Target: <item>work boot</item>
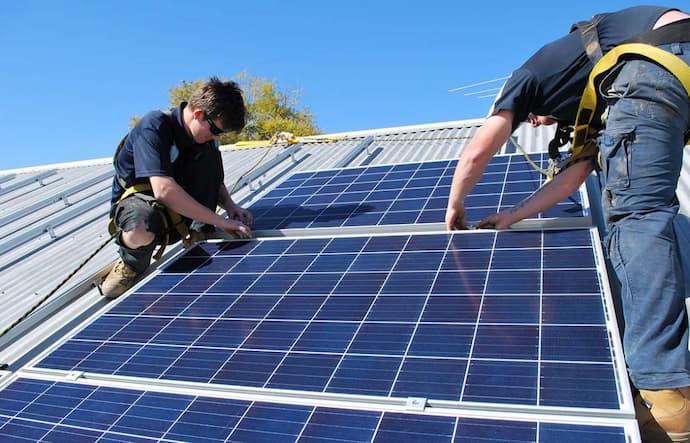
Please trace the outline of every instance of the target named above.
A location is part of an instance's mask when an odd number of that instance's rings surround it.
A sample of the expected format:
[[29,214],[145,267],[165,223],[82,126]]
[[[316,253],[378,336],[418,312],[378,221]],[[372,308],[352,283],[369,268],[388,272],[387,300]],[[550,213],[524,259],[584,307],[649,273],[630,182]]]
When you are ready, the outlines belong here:
[[690,442],[690,386],[680,388],[656,390],[641,390],[635,400],[635,409],[643,443],[651,443]]
[[124,263],[122,259],[118,259],[114,266],[104,280],[101,282],[100,287],[101,294],[108,298],[112,299],[121,295],[134,285],[138,274]]

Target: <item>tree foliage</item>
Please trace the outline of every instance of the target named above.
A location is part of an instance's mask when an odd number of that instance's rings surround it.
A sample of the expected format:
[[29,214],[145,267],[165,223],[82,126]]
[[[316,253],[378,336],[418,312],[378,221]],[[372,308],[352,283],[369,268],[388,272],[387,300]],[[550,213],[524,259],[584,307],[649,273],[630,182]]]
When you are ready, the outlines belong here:
[[[289,132],[296,136],[312,135],[319,134],[321,130],[316,126],[314,115],[305,107],[300,107],[299,100],[302,92],[298,90],[281,91],[274,81],[263,78],[251,76],[244,71],[232,79],[238,82],[244,92],[247,106],[247,124],[240,134],[226,134],[221,137],[221,143],[227,144],[242,140],[267,140],[279,131]],[[191,81],[183,80],[179,85],[173,86],[168,91],[170,98],[170,106],[175,107],[187,99],[196,88],[206,80],[201,79]],[[139,118],[132,118],[131,127],[137,122]]]
[[245,73],[241,73],[238,77],[238,81],[246,93],[248,105],[248,122],[243,132],[244,140],[261,140],[268,139],[279,131],[289,132],[297,136],[304,135],[312,135],[321,133],[315,124],[313,114],[306,108],[299,109],[299,99],[302,91],[296,90],[284,92],[280,91],[275,83],[263,78],[249,76]]

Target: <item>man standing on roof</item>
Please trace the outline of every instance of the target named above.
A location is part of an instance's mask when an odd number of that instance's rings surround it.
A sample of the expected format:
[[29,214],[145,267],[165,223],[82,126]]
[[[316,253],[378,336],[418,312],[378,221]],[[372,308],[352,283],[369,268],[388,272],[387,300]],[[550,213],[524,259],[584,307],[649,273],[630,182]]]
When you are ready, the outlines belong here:
[[[246,111],[242,91],[234,81],[223,82],[213,76],[195,91],[189,99],[169,113],[153,111],[145,115],[125,138],[114,160],[115,172],[112,189],[111,212],[120,258],[100,286],[102,294],[112,299],[122,294],[134,284],[136,277],[146,271],[156,246],[178,241],[189,234],[191,239],[204,238],[200,233],[212,231],[214,226],[235,236],[251,237],[252,216],[249,212],[234,203],[223,182],[224,174],[221,154],[218,148],[218,140],[223,133],[231,131],[240,132],[245,125]],[[227,218],[215,213],[217,205],[227,211]]]
[[[574,162],[531,196],[515,206],[486,218],[477,226],[504,229],[518,221],[548,209],[577,190],[596,166],[596,149],[601,156],[602,202],[608,230],[607,252],[620,282],[625,325],[624,350],[631,380],[640,393],[636,398],[636,411],[644,442],[688,441],[690,436],[690,353],[688,349],[688,319],[684,301],[690,292],[684,284],[673,220],[679,209],[675,191],[682,165],[683,148],[690,122],[690,99],[684,83],[690,83],[686,70],[680,77],[647,58],[633,56],[616,64],[599,87],[606,113],[599,114],[598,137],[584,151],[579,162]],[[591,55],[598,39],[602,54],[629,40],[651,42],[652,50],[663,49],[684,70],[690,62],[690,15],[672,8],[641,6],[593,17],[594,41],[582,28],[544,46],[511,75],[495,102],[490,115],[461,155],[454,176],[446,214],[448,229],[466,229],[464,199],[479,179],[490,160],[521,122],[528,121],[533,126],[558,123],[560,128],[574,123],[586,82],[597,58]],[[653,34],[655,39],[639,40]]]

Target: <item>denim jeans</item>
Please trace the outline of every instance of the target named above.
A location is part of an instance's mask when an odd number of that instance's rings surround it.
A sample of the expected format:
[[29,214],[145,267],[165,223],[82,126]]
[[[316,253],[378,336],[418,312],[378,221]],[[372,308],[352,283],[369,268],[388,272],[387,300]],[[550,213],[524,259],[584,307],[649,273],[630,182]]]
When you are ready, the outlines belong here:
[[[673,221],[679,208],[675,192],[682,166],[684,135],[690,124],[690,100],[681,84],[672,74],[655,64],[644,60],[632,60],[624,63],[605,95],[608,107],[606,126],[597,139],[602,161],[602,203],[608,229],[607,252],[621,286],[621,297],[625,327],[623,340],[626,360],[631,380],[636,387],[643,389],[657,389],[690,386],[690,353],[688,349],[688,319],[684,300],[690,294],[685,286]],[[690,64],[690,43],[675,43],[659,47],[675,54]]]

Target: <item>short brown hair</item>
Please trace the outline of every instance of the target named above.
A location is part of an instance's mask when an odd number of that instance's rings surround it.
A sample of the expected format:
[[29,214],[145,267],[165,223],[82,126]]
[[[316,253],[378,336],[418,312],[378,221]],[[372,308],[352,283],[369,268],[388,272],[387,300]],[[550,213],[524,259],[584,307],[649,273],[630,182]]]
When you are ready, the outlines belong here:
[[195,90],[189,99],[189,105],[203,110],[208,118],[214,119],[220,117],[224,130],[239,132],[243,129],[246,123],[246,109],[242,90],[236,82],[232,81],[222,81],[215,77],[211,77],[208,81]]

